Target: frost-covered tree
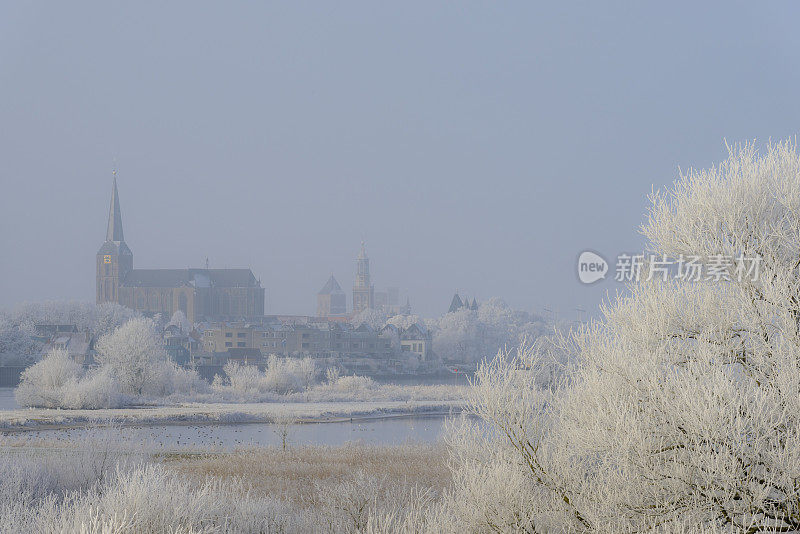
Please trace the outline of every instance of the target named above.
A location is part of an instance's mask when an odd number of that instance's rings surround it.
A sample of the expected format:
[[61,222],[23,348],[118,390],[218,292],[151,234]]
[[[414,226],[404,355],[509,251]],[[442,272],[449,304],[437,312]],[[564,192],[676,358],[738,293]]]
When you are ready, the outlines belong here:
[[[721,279],[646,279],[633,283],[628,294],[603,309],[604,320],[586,328],[559,346],[580,359],[558,388],[543,389],[536,384],[541,353],[529,348],[482,365],[472,407],[494,430],[494,439],[470,432],[455,440],[458,471],[453,503],[475,529],[550,532],[713,531],[750,532],[800,532],[800,155],[794,142],[770,144],[760,153],[752,144],[730,150],[728,159],[714,168],[682,174],[672,190],[654,195],[648,219],[643,229],[653,253],[675,259],[698,256],[706,271],[719,268],[721,255],[729,259]],[[756,257],[760,272],[740,276],[752,262]]]
[[185,333],[189,333],[192,329],[192,325],[189,321],[185,314],[180,310],[176,310],[173,314],[168,325],[174,325],[180,328],[181,332]]
[[476,362],[505,347],[517,347],[525,337],[531,339],[553,331],[553,326],[540,316],[526,312],[512,309],[499,298],[492,298],[479,305],[478,310],[463,308],[446,314],[430,324],[433,331],[433,346],[436,353],[445,359],[469,362]]
[[135,317],[140,317],[139,313],[131,309],[116,303],[106,302],[96,306],[93,323],[90,330],[98,337],[114,331],[115,329],[124,324],[129,320]]
[[24,331],[19,325],[13,324],[9,318],[0,314],[0,365],[28,365],[38,358],[41,348],[41,344],[33,340],[28,332]]
[[376,330],[382,328],[385,324],[387,319],[387,315],[379,310],[371,309],[365,309],[352,317],[350,321],[351,325],[355,327],[365,324]]
[[74,301],[47,301],[34,303],[24,303],[15,307],[6,317],[9,322],[16,325],[29,334],[33,334],[35,324],[65,324],[77,326],[79,330],[84,331],[88,330],[94,334],[100,336],[112,331],[130,319],[140,314],[120,304],[108,302],[97,305],[93,303]]
[[93,303],[74,301],[46,301],[34,303],[23,303],[16,306],[10,314],[11,321],[28,329],[32,332],[35,324],[70,324],[75,325],[81,330],[90,330],[95,322],[96,307]]
[[395,315],[390,317],[386,320],[385,324],[390,324],[395,326],[400,329],[405,329],[415,324],[421,323],[423,322],[419,316],[414,314],[408,315]]
[[125,394],[140,395],[145,392],[145,386],[161,383],[165,372],[169,371],[168,358],[153,320],[139,317],[128,321],[113,332],[100,338],[97,344],[97,353],[96,360],[102,365],[109,368]]

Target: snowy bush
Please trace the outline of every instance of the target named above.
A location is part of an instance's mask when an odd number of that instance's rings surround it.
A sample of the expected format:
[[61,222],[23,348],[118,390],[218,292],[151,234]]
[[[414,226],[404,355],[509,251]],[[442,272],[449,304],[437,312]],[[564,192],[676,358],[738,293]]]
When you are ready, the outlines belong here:
[[255,366],[242,365],[236,362],[230,362],[223,368],[228,378],[228,384],[216,383],[214,387],[219,391],[224,392],[229,391],[241,395],[254,395],[270,393],[285,394],[305,391],[315,382],[316,374],[316,367],[313,359],[307,358],[302,359],[282,358],[271,354],[263,372]]
[[190,396],[208,389],[206,383],[200,379],[195,371],[180,368],[168,359],[155,330],[155,325],[150,319],[132,318],[113,332],[102,337],[97,344],[99,368],[86,369],[69,358],[68,352],[61,350],[53,350],[44,359],[23,372],[16,394],[17,401],[24,406],[56,408],[86,409],[110,408],[162,399],[175,394]]
[[[63,394],[61,402],[56,407],[72,409],[90,409],[117,408],[131,402],[135,402],[132,398],[121,394],[117,383],[109,369],[103,367],[89,370],[78,380],[69,383]],[[22,405],[33,406],[37,405],[29,402],[24,403],[19,401],[19,395],[17,395],[18,402]]]
[[334,382],[330,382],[328,386],[344,393],[374,388],[375,383],[371,378],[362,376],[343,376],[337,378]]
[[83,375],[83,368],[71,359],[66,350],[55,349],[49,353],[42,360],[23,371],[19,386],[15,392],[16,399],[20,405],[53,408],[62,406],[67,390],[73,387]]
[[[683,174],[672,191],[655,196],[644,231],[653,252],[673,259],[696,255],[707,269],[720,255],[732,259],[723,271],[729,280],[645,280],[633,283],[629,294],[603,310],[604,320],[574,335],[562,348],[580,358],[557,387],[542,389],[535,371],[542,354],[532,349],[501,355],[481,366],[471,410],[489,424],[495,439],[470,432],[454,447],[459,474],[453,499],[477,530],[523,530],[541,532],[711,532],[800,532],[800,345],[800,156],[793,142],[769,145],[762,155],[751,145],[731,150],[727,160],[715,168]],[[737,276],[750,257],[760,261],[758,276]]]
[[229,455],[202,455],[160,462],[157,458],[116,450],[117,443],[95,439],[75,444],[79,449],[0,452],[0,532],[169,533],[308,533],[384,533],[433,531],[440,524],[437,515],[429,513],[436,499],[436,489],[445,486],[448,478],[442,452],[438,447],[299,447],[285,452],[273,449],[249,450]]

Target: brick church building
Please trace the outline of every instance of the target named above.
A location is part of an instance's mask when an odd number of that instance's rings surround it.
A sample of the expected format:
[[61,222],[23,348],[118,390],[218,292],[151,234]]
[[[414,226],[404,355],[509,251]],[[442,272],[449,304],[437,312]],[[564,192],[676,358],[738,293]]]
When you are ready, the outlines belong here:
[[96,255],[96,303],[115,302],[150,316],[159,313],[169,318],[177,309],[183,311],[189,321],[239,319],[264,315],[265,291],[250,269],[210,269],[206,268],[172,269],[133,269],[133,254],[124,239],[117,183],[114,175],[106,239]]

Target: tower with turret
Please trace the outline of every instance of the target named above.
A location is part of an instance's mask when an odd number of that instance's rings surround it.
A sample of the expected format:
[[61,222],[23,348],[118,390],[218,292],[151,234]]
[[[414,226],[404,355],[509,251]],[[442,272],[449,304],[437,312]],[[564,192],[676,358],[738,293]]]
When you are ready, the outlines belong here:
[[365,310],[374,308],[374,287],[371,283],[369,265],[369,259],[366,254],[364,240],[361,243],[361,249],[357,259],[357,264],[356,275],[353,290],[353,312],[357,314]]
[[121,282],[133,268],[133,254],[124,240],[121,212],[116,177],[116,171],[113,175],[112,193],[105,241],[98,251],[96,257],[96,300],[98,304],[106,302],[119,302],[120,298],[119,291]]

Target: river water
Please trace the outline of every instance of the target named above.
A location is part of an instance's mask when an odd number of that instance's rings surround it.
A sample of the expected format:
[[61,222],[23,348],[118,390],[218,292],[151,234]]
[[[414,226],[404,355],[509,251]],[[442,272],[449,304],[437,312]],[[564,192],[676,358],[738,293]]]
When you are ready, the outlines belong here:
[[[441,415],[407,416],[380,418],[370,418],[324,423],[301,423],[288,426],[288,442],[295,445],[307,444],[337,446],[352,442],[382,445],[398,445],[412,443],[434,443],[442,439],[447,416]],[[229,450],[240,448],[262,446],[278,446],[282,444],[281,428],[269,423],[245,423],[237,424],[127,426],[116,429],[119,441],[126,446],[156,448],[168,450],[190,448]],[[81,428],[66,429],[51,429],[13,433],[16,437],[57,443],[79,440],[94,430]],[[0,410],[19,409],[13,394],[13,388],[0,388]]]
[[[180,449],[229,450],[251,447],[282,446],[282,428],[268,423],[249,423],[245,424],[187,425],[168,425],[133,427],[128,426],[114,429],[119,445],[125,447],[172,450]],[[397,417],[340,422],[295,424],[288,427],[288,443],[292,445],[317,445],[338,446],[353,442],[380,445],[397,445],[419,443],[434,443],[442,439],[447,415],[429,416]],[[73,428],[69,429],[52,429],[24,432],[24,438],[36,441],[41,440],[52,443],[79,441],[90,433],[96,433],[93,429]],[[14,437],[23,437],[22,433],[14,433]]]
[[9,410],[18,409],[19,407],[14,396],[14,388],[0,388],[0,410]]

